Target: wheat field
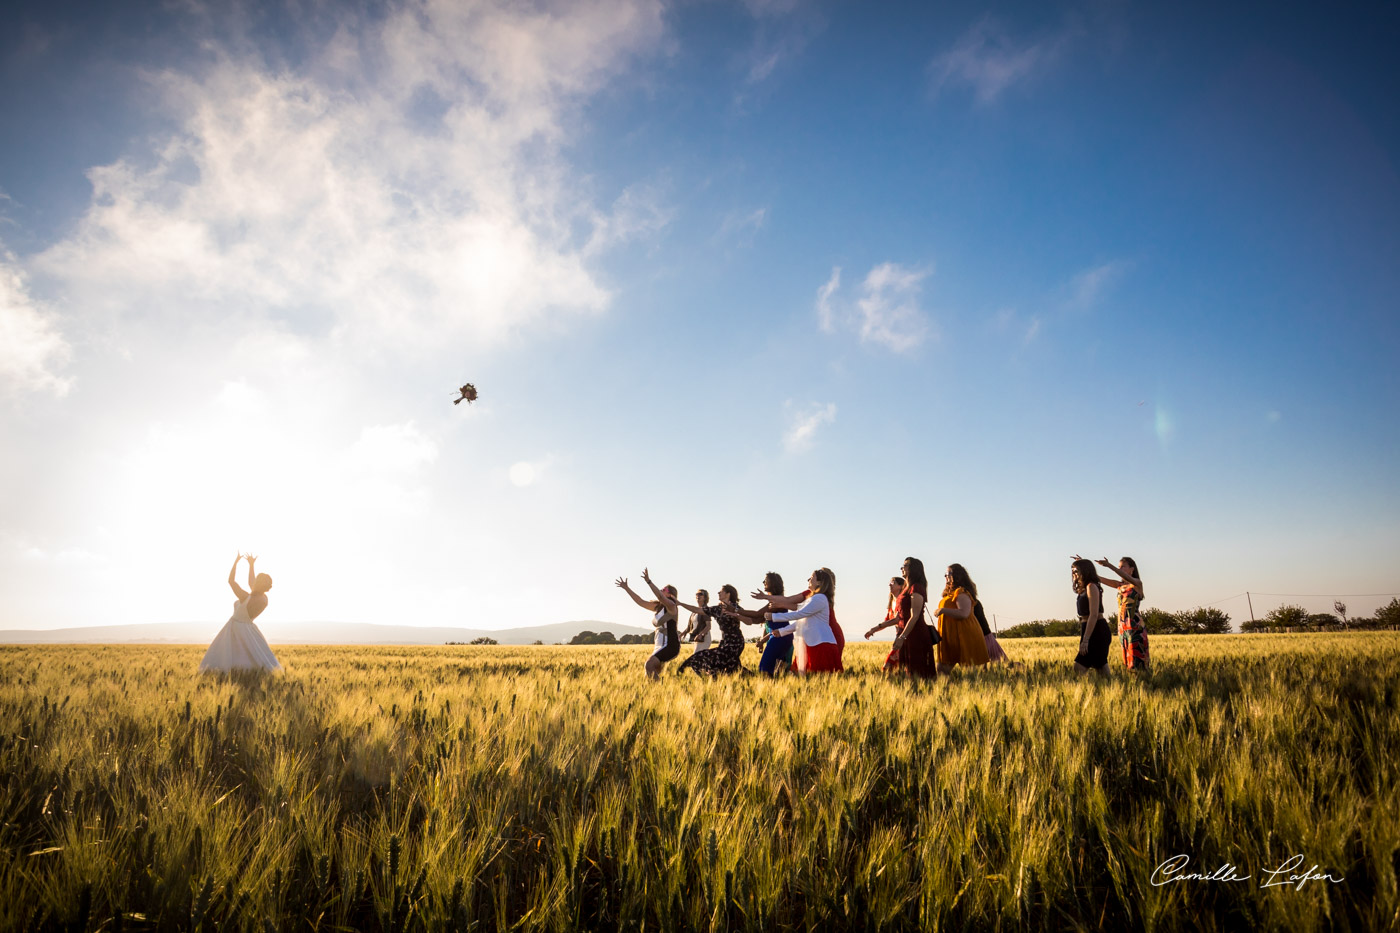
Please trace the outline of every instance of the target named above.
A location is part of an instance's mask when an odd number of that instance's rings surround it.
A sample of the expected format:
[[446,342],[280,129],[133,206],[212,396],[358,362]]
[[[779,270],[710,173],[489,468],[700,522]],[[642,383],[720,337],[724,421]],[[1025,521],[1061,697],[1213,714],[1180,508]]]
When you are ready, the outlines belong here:
[[[0,922],[6,930],[338,930],[1295,929],[1383,930],[1400,928],[1398,775],[1400,634],[1154,637],[1154,676],[1082,680],[1071,675],[1072,639],[1005,641],[1018,669],[993,668],[920,684],[878,674],[885,647],[849,644],[846,675],[812,679],[741,677],[707,680],[671,669],[654,685],[641,677],[648,647],[279,647],[286,673],[256,679],[196,677],[202,646],[0,647]],[[1181,853],[1203,874],[1227,863],[1249,879],[1152,883],[1154,868]],[[1331,878],[1262,887],[1296,853]]]

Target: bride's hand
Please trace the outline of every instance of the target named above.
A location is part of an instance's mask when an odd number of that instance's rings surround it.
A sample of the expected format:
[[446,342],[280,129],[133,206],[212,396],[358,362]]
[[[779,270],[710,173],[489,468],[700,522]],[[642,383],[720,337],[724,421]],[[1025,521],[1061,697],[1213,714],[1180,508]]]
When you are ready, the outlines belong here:
[[257,559],[256,555],[249,554],[244,556],[250,565],[254,563]]

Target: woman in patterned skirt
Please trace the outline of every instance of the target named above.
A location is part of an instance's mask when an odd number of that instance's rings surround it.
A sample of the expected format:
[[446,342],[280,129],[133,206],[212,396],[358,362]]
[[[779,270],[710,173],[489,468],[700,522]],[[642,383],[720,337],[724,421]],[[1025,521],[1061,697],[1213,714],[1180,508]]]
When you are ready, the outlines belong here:
[[985,642],[974,616],[973,605],[977,592],[976,587],[964,567],[956,563],[948,566],[945,576],[945,586],[938,608],[933,612],[938,621],[941,639],[937,645],[938,671],[949,674],[955,665],[986,665],[989,660]]
[[1000,645],[995,635],[992,631],[987,621],[985,611],[980,599],[975,599],[973,605],[974,616],[982,633],[987,650],[988,657],[990,662],[997,662],[1006,661],[1009,665],[1014,666]]
[[1144,591],[1138,568],[1133,558],[1125,556],[1121,558],[1117,568],[1113,567],[1105,557],[1096,562],[1123,579],[1116,581],[1101,577],[1102,584],[1117,588],[1119,626],[1118,631],[1126,667],[1142,674],[1150,673],[1150,660],[1147,634],[1141,614],[1141,603],[1144,598]]
[[720,643],[714,647],[697,651],[680,665],[679,671],[693,670],[698,673],[711,675],[736,673],[741,669],[740,658],[745,645],[740,616],[736,612],[738,597],[737,589],[731,585],[726,584],[719,589],[719,602],[717,606],[693,607],[680,603],[682,607],[703,615],[717,623],[721,633]]

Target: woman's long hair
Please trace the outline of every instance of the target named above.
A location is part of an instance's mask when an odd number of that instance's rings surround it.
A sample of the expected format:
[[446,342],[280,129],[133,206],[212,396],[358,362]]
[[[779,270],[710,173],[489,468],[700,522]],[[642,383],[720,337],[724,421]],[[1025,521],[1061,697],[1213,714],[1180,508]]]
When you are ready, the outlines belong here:
[[726,593],[731,597],[730,601],[732,605],[738,607],[739,595],[737,590],[732,584],[724,584],[719,591],[719,596],[722,603]]
[[784,595],[784,583],[781,575],[775,572],[769,572],[765,574],[763,585],[766,591],[772,595]]
[[928,583],[924,566],[921,560],[909,556],[905,560],[905,568],[908,585],[922,585],[926,592]]
[[[894,589],[892,590],[887,601],[886,621],[892,618],[896,601],[899,597]],[[898,576],[891,577],[891,584],[898,584],[899,591],[902,592],[906,584],[905,578]]]
[[946,580],[943,592],[943,596],[950,596],[958,587],[968,593],[971,599],[976,600],[977,596],[977,589],[966,569],[960,564],[955,563],[948,566],[948,571],[952,578],[950,582]]
[[814,583],[814,590],[823,594],[826,598],[829,606],[834,606],[835,575],[829,568],[824,567],[813,571]]
[[1132,574],[1139,582],[1139,595],[1145,598],[1145,585],[1142,585],[1142,579],[1140,571],[1134,559],[1128,556],[1124,556],[1120,559],[1120,563],[1127,563],[1132,569]]
[[1081,581],[1087,589],[1088,585],[1101,583],[1095,567],[1092,561],[1080,558],[1072,563],[1072,572],[1077,572]]

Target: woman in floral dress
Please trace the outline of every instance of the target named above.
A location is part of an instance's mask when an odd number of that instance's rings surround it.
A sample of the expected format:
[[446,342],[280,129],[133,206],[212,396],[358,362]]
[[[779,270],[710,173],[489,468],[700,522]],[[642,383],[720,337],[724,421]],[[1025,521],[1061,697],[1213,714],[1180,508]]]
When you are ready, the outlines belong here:
[[715,647],[697,651],[680,665],[679,671],[693,670],[698,673],[712,675],[737,673],[740,669],[740,659],[745,643],[739,615],[735,612],[738,598],[737,588],[726,584],[719,589],[719,601],[717,605],[702,608],[679,603],[682,607],[706,616],[718,624],[721,634],[720,643]]
[[1097,563],[1122,578],[1119,582],[1101,577],[1103,585],[1115,587],[1118,592],[1119,636],[1126,668],[1144,674],[1150,673],[1150,661],[1148,639],[1141,613],[1141,603],[1144,597],[1144,591],[1138,568],[1133,558],[1124,556],[1115,569],[1106,558],[1101,558]]

